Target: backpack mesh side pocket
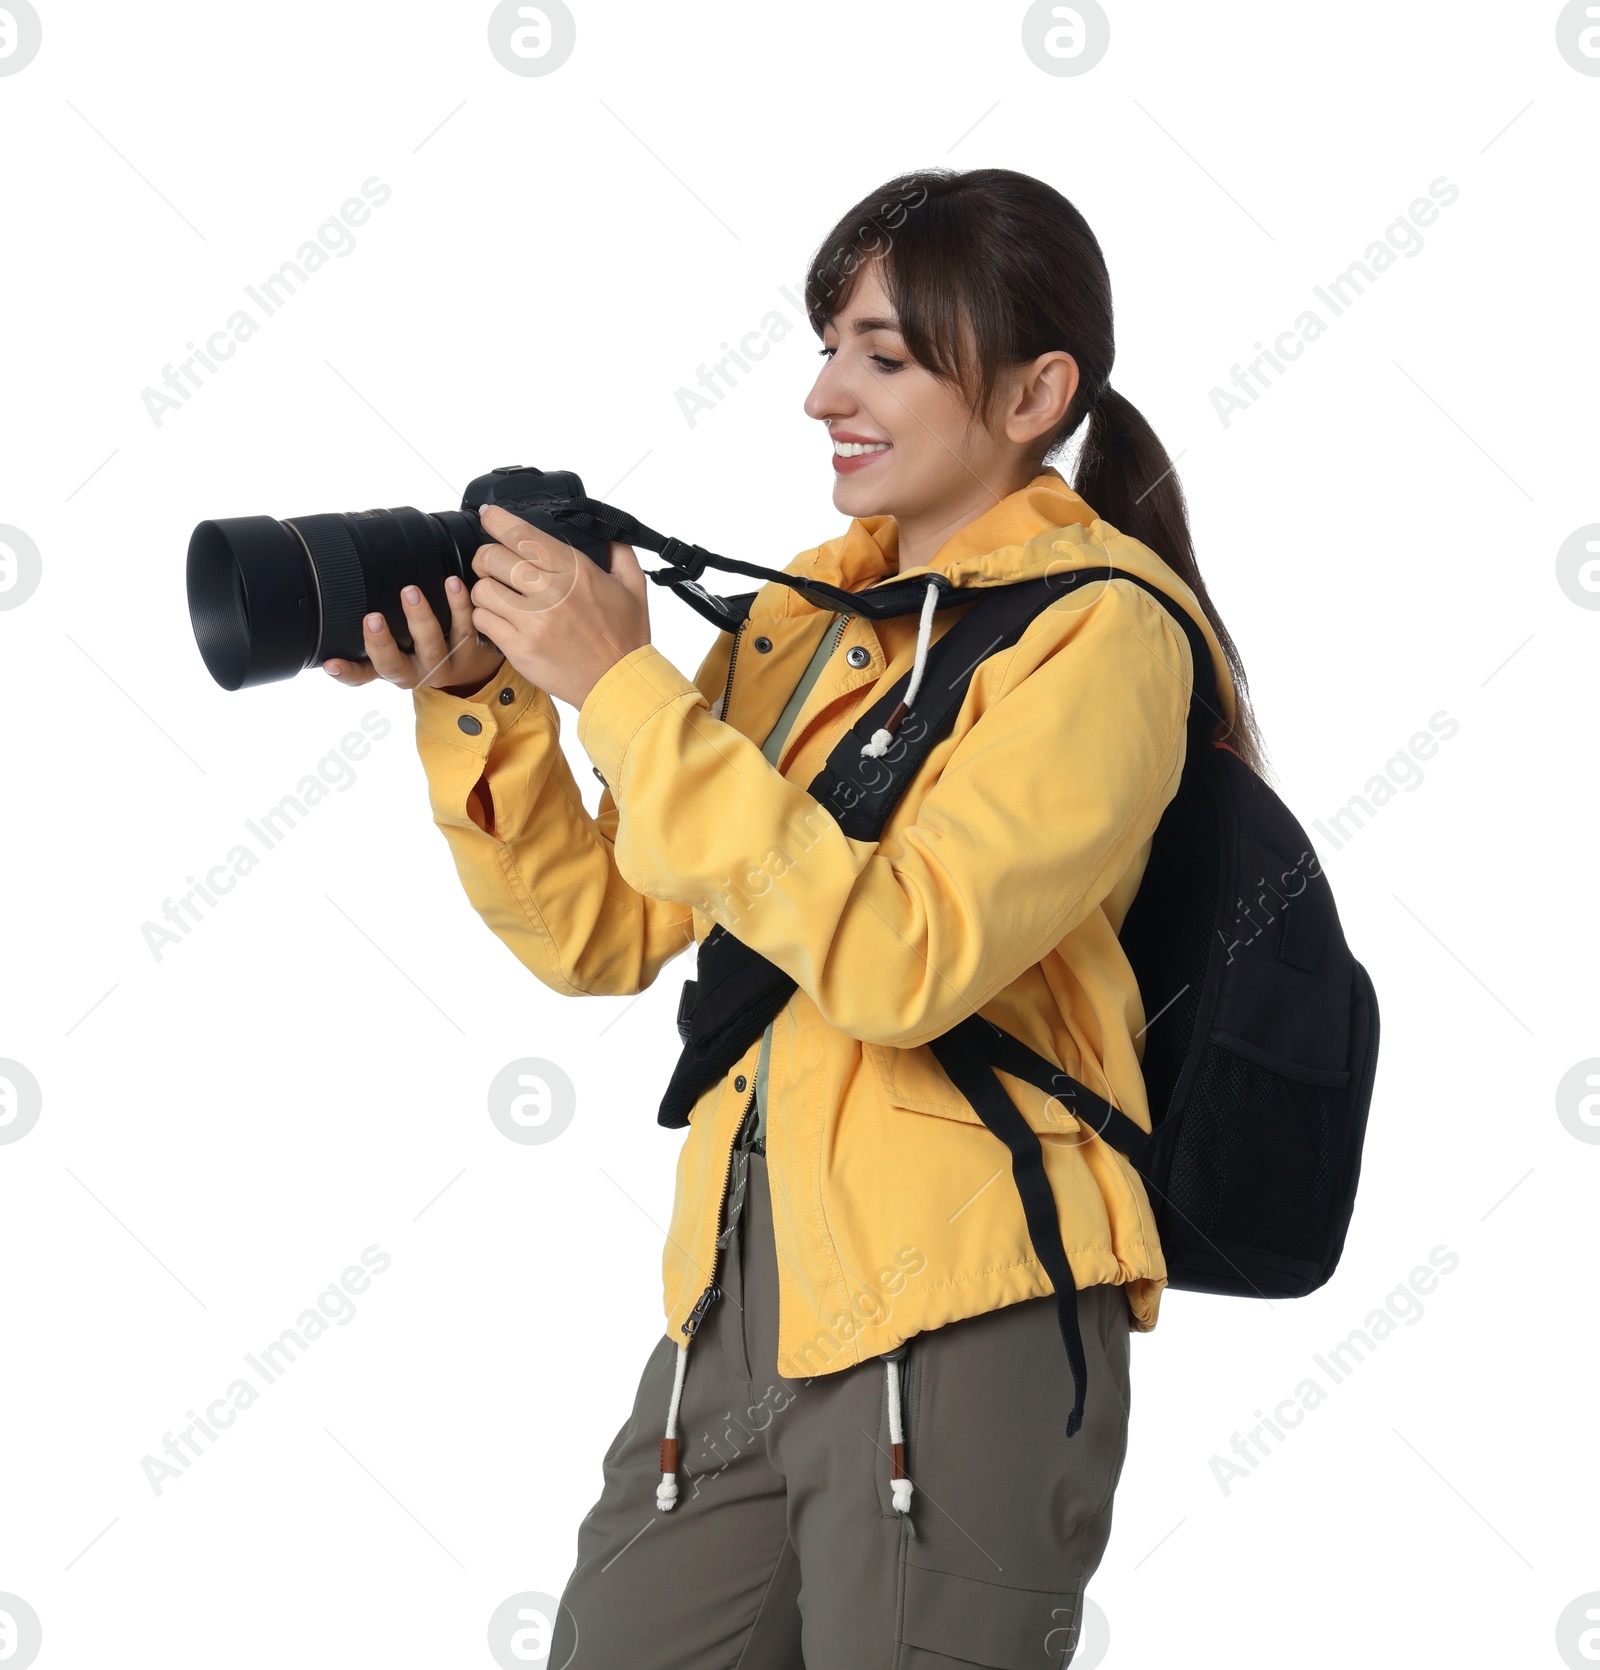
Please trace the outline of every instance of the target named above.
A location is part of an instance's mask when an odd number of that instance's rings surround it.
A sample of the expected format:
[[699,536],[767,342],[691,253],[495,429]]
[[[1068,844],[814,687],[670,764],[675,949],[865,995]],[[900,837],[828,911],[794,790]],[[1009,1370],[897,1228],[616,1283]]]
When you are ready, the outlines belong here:
[[1331,1224],[1338,1207],[1349,1111],[1348,1074],[1304,1070],[1287,1063],[1275,1064],[1241,1041],[1213,1032],[1201,1052],[1166,1182],[1170,1258],[1214,1275],[1221,1291],[1260,1291],[1270,1298],[1305,1291],[1318,1275]]

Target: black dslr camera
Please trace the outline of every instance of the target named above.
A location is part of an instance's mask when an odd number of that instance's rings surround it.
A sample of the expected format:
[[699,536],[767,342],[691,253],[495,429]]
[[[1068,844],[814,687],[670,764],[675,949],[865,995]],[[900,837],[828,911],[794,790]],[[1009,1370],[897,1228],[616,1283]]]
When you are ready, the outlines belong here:
[[207,520],[196,526],[187,549],[187,586],[192,625],[204,664],[221,687],[230,690],[285,679],[329,658],[365,660],[362,620],[368,612],[381,611],[403,652],[414,648],[399,598],[403,586],[416,584],[447,632],[451,617],[444,581],[452,573],[473,585],[472,554],[491,540],[476,515],[480,506],[493,503],[582,551],[602,568],[609,568],[609,541],[598,533],[563,524],[563,516],[587,504],[581,479],[571,472],[516,466],[496,469],[468,484],[459,510],[427,514],[409,507],[302,516],[282,520],[261,516]]

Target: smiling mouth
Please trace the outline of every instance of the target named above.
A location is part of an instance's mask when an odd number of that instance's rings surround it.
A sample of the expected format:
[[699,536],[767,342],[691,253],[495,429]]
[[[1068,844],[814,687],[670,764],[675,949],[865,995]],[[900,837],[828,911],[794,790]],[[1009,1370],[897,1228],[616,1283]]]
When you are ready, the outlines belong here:
[[867,466],[875,459],[882,456],[892,449],[892,443],[834,439],[832,463],[836,474],[853,473]]

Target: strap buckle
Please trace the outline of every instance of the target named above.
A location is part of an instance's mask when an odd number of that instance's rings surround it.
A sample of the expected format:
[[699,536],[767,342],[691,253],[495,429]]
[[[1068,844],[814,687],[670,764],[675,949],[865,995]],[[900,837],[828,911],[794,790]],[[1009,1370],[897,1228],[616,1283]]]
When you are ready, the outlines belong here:
[[681,1041],[687,1045],[691,1040],[692,1030],[692,1017],[698,997],[698,982],[694,979],[688,979],[683,984],[680,994],[676,1016],[676,1028]]

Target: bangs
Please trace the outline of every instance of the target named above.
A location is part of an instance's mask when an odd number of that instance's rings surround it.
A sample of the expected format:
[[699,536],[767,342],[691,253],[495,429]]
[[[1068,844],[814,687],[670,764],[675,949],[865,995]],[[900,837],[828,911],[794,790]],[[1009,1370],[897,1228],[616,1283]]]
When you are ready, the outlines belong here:
[[899,322],[899,331],[912,358],[930,373],[960,389],[973,413],[986,416],[1001,369],[1026,356],[1014,350],[1017,330],[987,254],[993,238],[992,215],[982,216],[961,193],[929,192],[927,172],[894,180],[848,211],[818,248],[807,274],[805,298],[809,320],[817,335],[851,303],[863,272],[876,261]]

